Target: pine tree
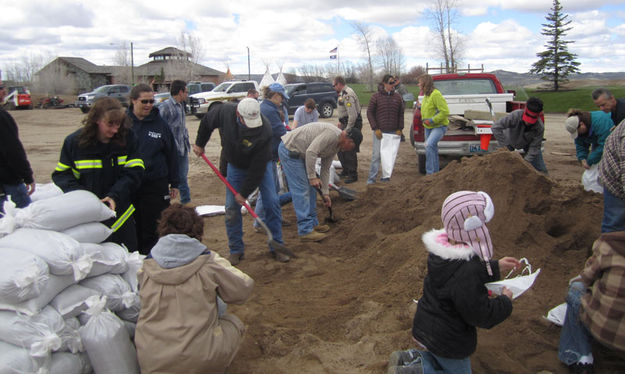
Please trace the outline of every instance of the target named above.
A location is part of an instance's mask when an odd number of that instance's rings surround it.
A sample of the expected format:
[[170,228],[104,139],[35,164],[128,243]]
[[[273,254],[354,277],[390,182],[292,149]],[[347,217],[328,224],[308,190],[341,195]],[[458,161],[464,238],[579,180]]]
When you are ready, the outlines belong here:
[[550,38],[545,45],[546,50],[537,54],[540,59],[531,66],[530,74],[540,75],[541,79],[552,82],[554,91],[559,91],[560,84],[568,81],[567,77],[571,74],[579,72],[579,67],[580,63],[576,61],[577,55],[569,52],[567,45],[574,42],[562,40],[571,27],[566,27],[572,22],[567,15],[563,13],[559,0],[554,0],[551,12],[546,17],[547,23],[541,25],[543,26],[541,34]]

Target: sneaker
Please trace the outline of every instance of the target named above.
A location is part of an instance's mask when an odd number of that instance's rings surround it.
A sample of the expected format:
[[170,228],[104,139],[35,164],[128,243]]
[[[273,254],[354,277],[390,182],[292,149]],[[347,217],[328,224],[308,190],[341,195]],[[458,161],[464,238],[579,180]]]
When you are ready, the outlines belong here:
[[390,178],[381,178],[380,181],[383,182],[390,182]]
[[405,350],[403,351],[393,351],[389,357],[389,366],[401,366],[406,365],[414,361],[419,355],[416,350]]
[[285,263],[290,261],[290,257],[287,255],[286,254],[274,251],[270,251],[271,255],[276,261],[280,262]]
[[567,366],[569,367],[569,373],[574,374],[592,374],[593,372],[593,364],[589,364],[587,363],[583,364],[579,363],[576,363],[572,365]]
[[403,366],[390,366],[387,371],[387,374],[423,374],[423,368],[421,364],[415,364],[417,365]]
[[322,225],[318,225],[313,228],[314,231],[320,233],[325,233],[329,231],[331,226],[323,224]]
[[358,181],[358,177],[353,176],[349,176],[345,179],[344,183],[346,184],[350,184]]
[[243,261],[244,254],[242,253],[231,253],[229,257],[229,261],[233,267],[239,264],[242,259]]
[[300,241],[305,242],[317,242],[322,240],[327,237],[326,236],[325,234],[318,232],[317,232],[313,230],[310,233],[303,235],[300,236]]

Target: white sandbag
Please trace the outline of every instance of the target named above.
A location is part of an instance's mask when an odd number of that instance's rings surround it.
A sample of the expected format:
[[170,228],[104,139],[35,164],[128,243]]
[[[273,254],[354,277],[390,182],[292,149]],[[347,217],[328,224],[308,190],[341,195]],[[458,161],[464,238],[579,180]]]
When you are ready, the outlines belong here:
[[136,300],[135,304],[129,307],[116,312],[116,313],[122,320],[130,322],[134,322],[136,323],[138,319],[140,311],[140,299],[137,293],[136,296]]
[[48,183],[44,184],[36,183],[35,190],[30,196],[32,202],[53,197],[58,196],[63,194],[63,192],[58,186],[53,183]]
[[599,173],[598,164],[590,165],[590,168],[585,170],[582,175],[582,183],[586,191],[592,191],[598,193],[603,193],[603,188],[600,183],[599,177]]
[[382,178],[389,178],[391,177],[399,147],[400,146],[401,136],[394,134],[383,133],[383,137],[380,142],[380,153],[382,174]]
[[128,320],[122,320],[126,328],[131,339],[135,339],[134,338],[136,327],[136,322],[126,321]]
[[66,288],[51,300],[50,305],[52,307],[65,318],[75,317],[88,308],[86,302],[87,298],[93,296],[100,296],[102,293],[91,288],[84,287],[78,284],[74,284]]
[[0,258],[2,258],[0,265],[0,302],[13,303],[19,303],[38,296],[42,287],[49,278],[49,273],[48,266],[44,260],[35,255],[11,248],[0,248]]
[[60,336],[62,340],[62,346],[60,351],[68,351],[75,354],[75,353],[84,352],[84,347],[79,333],[79,329],[81,325],[77,317],[72,317],[70,318],[65,318],[65,327]]
[[64,233],[68,235],[76,240],[81,243],[101,243],[107,239],[113,232],[113,230],[107,226],[99,222],[88,222],[90,223],[85,223],[74,226],[62,231]]
[[95,372],[99,374],[113,374],[124,373],[126,374],[139,373],[139,367],[137,359],[136,350],[130,339],[128,332],[124,324],[119,318],[109,311],[105,309],[106,301],[106,296],[100,299],[96,298],[91,298],[87,301],[90,307],[86,313],[91,316],[86,324],[80,328],[80,334],[91,364]]
[[46,362],[40,359],[31,357],[27,349],[1,341],[0,342],[0,374],[20,374],[29,373],[46,374],[49,372],[44,368],[42,369]]
[[28,228],[22,228],[0,239],[0,247],[8,247],[24,251],[40,257],[47,263],[51,274],[60,275],[73,275],[76,281],[85,278],[91,269],[92,261],[78,242],[67,235],[53,231]]
[[62,340],[61,336],[65,328],[65,323],[60,314],[50,307],[45,307],[41,312],[32,316],[28,316],[11,311],[0,311],[0,340],[18,346],[28,349],[31,356],[44,358],[54,351],[59,351],[62,347]]
[[60,352],[52,354],[50,366],[49,370],[49,374],[90,374],[92,371],[87,355],[84,353],[75,354],[67,352]]
[[129,270],[126,261],[129,254],[127,250],[118,244],[110,242],[100,244],[88,243],[81,243],[81,245],[93,262],[92,268],[86,278],[93,277],[107,273],[121,274]]
[[8,234],[21,227],[43,229],[57,231],[61,231],[80,224],[90,222],[100,222],[106,220],[115,216],[115,212],[97,198],[97,196],[90,192],[85,190],[76,190],[57,196],[46,199],[36,201],[24,208],[10,208],[5,211],[5,215],[0,221],[0,233]]
[[132,291],[129,285],[120,275],[112,274],[104,274],[99,276],[86,279],[80,282],[80,285],[97,291],[108,298],[106,307],[112,311],[119,311],[137,304],[139,302],[138,295]]
[[50,274],[47,282],[42,286],[40,295],[34,298],[25,301],[21,303],[11,303],[0,301],[0,310],[10,310],[26,314],[31,316],[40,312],[45,306],[49,304],[52,299],[64,289],[75,283],[73,276],[59,276]]
[[146,256],[139,253],[140,252],[134,251],[136,252],[129,253],[126,259],[126,263],[128,267],[128,269],[122,276],[130,286],[131,290],[137,294],[139,289],[138,283],[138,279],[137,274],[141,268],[144,260]]

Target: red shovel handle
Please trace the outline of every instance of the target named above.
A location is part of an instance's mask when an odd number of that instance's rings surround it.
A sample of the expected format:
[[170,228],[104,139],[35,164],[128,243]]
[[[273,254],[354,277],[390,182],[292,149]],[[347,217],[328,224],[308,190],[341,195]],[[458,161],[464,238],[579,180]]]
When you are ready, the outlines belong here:
[[[215,173],[227,187],[233,194],[233,195],[237,195],[238,193],[222,174],[220,172],[215,166],[213,163],[212,164],[203,152],[201,156],[208,165],[212,168]],[[247,203],[243,203],[243,205],[252,216],[253,218],[257,219],[259,218],[257,214],[255,212]]]

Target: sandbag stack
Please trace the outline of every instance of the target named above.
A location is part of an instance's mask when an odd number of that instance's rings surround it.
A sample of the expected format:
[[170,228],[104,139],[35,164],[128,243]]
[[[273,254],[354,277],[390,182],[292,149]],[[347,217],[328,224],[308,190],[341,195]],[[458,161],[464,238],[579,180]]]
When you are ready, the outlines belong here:
[[0,218],[0,320],[0,374],[23,372],[42,374],[51,373],[75,374],[91,373],[94,369],[98,373],[139,373],[135,349],[131,339],[139,311],[137,272],[141,266],[144,256],[137,253],[128,253],[126,248],[111,242],[103,242],[111,235],[111,230],[100,222],[114,217],[115,213],[89,191],[75,191],[37,200],[27,207],[19,210],[11,201],[5,203],[5,215]]

